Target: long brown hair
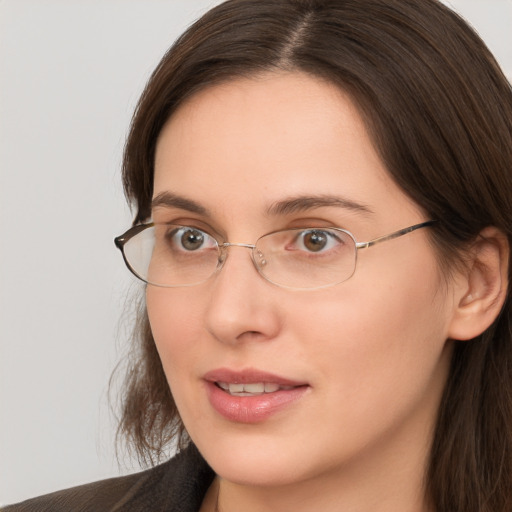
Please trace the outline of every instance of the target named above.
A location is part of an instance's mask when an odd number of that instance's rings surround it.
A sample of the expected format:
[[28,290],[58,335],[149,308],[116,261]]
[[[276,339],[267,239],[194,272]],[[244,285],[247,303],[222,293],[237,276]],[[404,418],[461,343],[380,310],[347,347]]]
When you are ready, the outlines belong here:
[[[149,219],[156,140],[165,122],[185,100],[203,88],[231,79],[276,70],[299,70],[332,82],[348,93],[357,105],[375,145],[395,182],[432,218],[441,220],[431,232],[441,264],[447,273],[461,253],[485,226],[496,226],[512,239],[512,88],[482,41],[460,17],[436,0],[230,0],[209,11],[179,38],[154,71],[136,109],[125,149],[123,172],[125,193],[136,209],[134,224]],[[509,296],[499,317],[485,333],[471,341],[455,342],[452,365],[439,413],[426,482],[428,496],[437,512],[503,512],[512,510],[512,362],[511,305]],[[154,460],[172,440],[183,446],[188,442],[158,357],[143,305],[135,337],[136,351],[128,370],[120,429],[144,460]]]

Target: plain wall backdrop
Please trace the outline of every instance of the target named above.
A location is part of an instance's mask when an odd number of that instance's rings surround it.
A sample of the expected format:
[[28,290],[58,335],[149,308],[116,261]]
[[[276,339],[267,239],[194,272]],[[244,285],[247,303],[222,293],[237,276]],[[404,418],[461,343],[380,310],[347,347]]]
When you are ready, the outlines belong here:
[[[139,289],[126,270],[112,240],[130,225],[130,213],[124,202],[120,180],[120,163],[124,139],[135,103],[152,69],[176,37],[207,8],[219,2],[211,0],[0,0],[0,505],[62,488],[138,469],[126,459],[121,469],[113,456],[115,422],[108,409],[107,390],[109,378],[125,347],[130,326],[130,315],[122,316],[127,298]],[[512,0],[451,0],[451,4],[474,25],[512,78]]]

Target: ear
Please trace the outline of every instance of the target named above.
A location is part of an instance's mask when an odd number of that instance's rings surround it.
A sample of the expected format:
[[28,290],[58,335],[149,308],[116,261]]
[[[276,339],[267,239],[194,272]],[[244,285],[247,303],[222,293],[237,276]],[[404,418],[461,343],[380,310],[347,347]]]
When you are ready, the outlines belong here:
[[509,245],[506,235],[500,230],[494,227],[486,227],[478,236],[469,251],[466,272],[462,273],[456,281],[454,312],[449,327],[448,336],[455,340],[469,340],[481,334],[492,324],[499,314],[505,301],[508,287],[508,279]]

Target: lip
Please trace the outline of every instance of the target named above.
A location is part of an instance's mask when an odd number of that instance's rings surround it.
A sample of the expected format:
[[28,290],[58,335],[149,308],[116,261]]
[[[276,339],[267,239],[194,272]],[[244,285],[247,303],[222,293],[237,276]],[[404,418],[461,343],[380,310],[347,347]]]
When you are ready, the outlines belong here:
[[[203,376],[206,386],[207,396],[214,410],[229,421],[246,424],[263,422],[278,412],[290,406],[304,395],[309,388],[308,383],[289,379],[275,374],[253,369],[238,371],[222,368],[208,372]],[[261,382],[271,383],[292,388],[253,396],[234,396],[219,388],[215,383],[222,382],[237,384],[245,384]]]

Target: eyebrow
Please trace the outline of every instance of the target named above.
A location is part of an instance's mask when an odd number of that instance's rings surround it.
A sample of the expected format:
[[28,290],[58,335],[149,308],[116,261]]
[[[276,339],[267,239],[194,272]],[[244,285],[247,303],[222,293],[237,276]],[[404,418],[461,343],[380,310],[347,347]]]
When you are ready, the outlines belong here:
[[339,207],[365,214],[374,214],[373,210],[367,205],[353,201],[349,199],[338,196],[326,195],[321,195],[317,196],[301,196],[293,197],[273,203],[266,212],[270,215],[284,215],[301,212],[322,207]]
[[151,208],[154,209],[158,207],[176,208],[201,215],[208,215],[209,213],[206,208],[192,200],[169,192],[162,192],[152,199]]
[[[373,214],[374,212],[366,205],[339,196],[323,195],[316,196],[298,196],[275,202],[268,207],[267,214],[276,216],[302,212],[323,207],[338,207],[365,214]],[[176,208],[201,215],[209,216],[209,212],[207,208],[192,200],[182,196],[169,192],[161,192],[152,201],[151,206],[152,210],[159,207]]]

